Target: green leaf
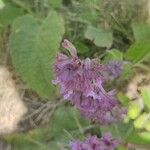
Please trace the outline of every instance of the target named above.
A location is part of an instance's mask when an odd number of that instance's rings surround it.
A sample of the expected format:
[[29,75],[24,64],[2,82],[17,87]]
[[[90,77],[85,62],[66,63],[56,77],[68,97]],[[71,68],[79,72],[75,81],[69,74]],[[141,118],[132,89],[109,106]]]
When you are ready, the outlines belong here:
[[134,34],[136,41],[138,41],[150,39],[150,25],[146,24],[134,24],[133,27]]
[[87,24],[94,23],[92,24],[96,24],[99,19],[100,15],[100,12],[96,9],[98,5],[100,8],[101,3],[100,0],[80,0],[82,1],[78,2],[73,1],[73,5],[74,9],[72,10],[75,16],[76,16],[78,20]]
[[107,51],[111,56],[112,54],[112,59],[115,60],[122,60],[123,58],[123,53],[118,50],[115,49]]
[[150,90],[145,88],[146,89],[142,89],[141,92],[141,93],[145,106],[149,108],[150,110]]
[[128,150],[126,147],[120,146],[116,149],[119,150]]
[[4,4],[3,0],[0,0],[0,10],[4,8],[5,4]]
[[90,40],[93,41],[94,41],[95,45],[102,47],[107,47],[111,46],[112,42],[112,35],[111,31],[104,30],[103,28],[97,28],[92,26],[88,26],[88,27],[85,33],[85,38]]
[[7,25],[10,25],[14,20],[15,19],[19,16],[23,15],[24,13],[22,9],[15,6],[16,5],[10,4],[8,2],[8,5],[7,3],[3,9],[0,9],[0,27],[3,27]]
[[131,121],[127,123],[115,123],[111,125],[109,125],[101,126],[101,127],[100,129],[103,134],[107,132],[110,132],[114,137],[124,139],[124,140],[129,136],[132,134],[133,130],[133,125]]
[[131,102],[129,105],[128,113],[128,117],[132,119],[134,119],[140,114],[141,110],[140,106],[135,102]]
[[64,130],[69,131],[74,130],[78,130],[79,128],[78,129],[78,124],[76,122],[75,118],[77,118],[80,123],[84,126],[88,124],[88,122],[84,120],[82,119],[84,118],[81,118],[79,113],[74,108],[68,107],[62,107],[60,108],[56,111],[52,120],[51,125],[52,131],[55,136],[59,136],[63,134],[64,134]]
[[136,128],[140,129],[143,128],[148,119],[149,115],[145,113],[141,114],[134,122],[135,129]]
[[59,150],[59,149],[56,143],[52,142],[45,142],[39,141],[27,135],[23,134],[20,134],[16,135],[12,137],[6,139],[8,143],[10,143],[14,145],[13,148],[16,150],[49,150],[51,148],[53,150]]
[[105,55],[103,62],[104,63],[106,63],[110,61],[111,60],[119,60],[117,61],[122,60],[123,60],[123,53],[118,50],[114,49],[110,50],[109,49]]
[[12,59],[13,64],[17,72],[27,84],[30,87],[37,92],[40,96],[47,97],[54,97],[55,95],[55,91],[54,87],[51,83],[52,78],[53,80],[52,71],[52,66],[54,62],[56,54],[59,48],[60,42],[64,33],[64,24],[62,19],[56,12],[52,11],[51,11],[46,19],[44,19],[42,23],[39,25],[35,19],[31,16],[27,15],[19,18],[15,21],[12,27],[12,31],[9,42],[9,47]]
[[121,92],[120,91],[117,95],[118,100],[125,106],[128,106],[130,101],[130,100],[126,95]]
[[146,121],[146,122],[144,126],[145,129],[150,132],[150,120]]
[[61,6],[62,2],[62,0],[48,0],[49,5],[53,7],[54,8],[59,8]]
[[150,43],[147,39],[146,41],[142,41],[134,43],[127,51],[126,55],[125,53],[125,58],[128,60],[133,61],[131,62],[136,63],[140,62],[146,57],[150,54]]
[[138,144],[140,144],[149,145],[150,141],[150,132],[141,132],[139,133],[135,132],[137,133],[132,133],[132,135],[128,137],[127,141],[131,143]]
[[50,146],[53,150],[59,150],[59,149],[56,142],[54,143],[55,142],[51,139],[53,136],[51,132],[51,128],[49,124],[47,125],[43,128],[38,128],[28,131],[30,132],[23,133],[19,133],[6,136],[5,139],[7,142],[13,145],[14,145],[15,150],[21,150],[19,149],[24,150],[49,150]]
[[89,48],[82,42],[79,41],[75,42],[74,46],[75,44],[77,49],[77,50],[79,54],[84,54],[85,55],[89,52]]

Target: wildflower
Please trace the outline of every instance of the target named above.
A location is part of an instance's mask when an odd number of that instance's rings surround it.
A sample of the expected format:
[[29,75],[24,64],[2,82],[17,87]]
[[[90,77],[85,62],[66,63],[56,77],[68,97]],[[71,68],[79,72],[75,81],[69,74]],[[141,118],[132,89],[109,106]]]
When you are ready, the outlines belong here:
[[[64,40],[62,44],[62,46],[68,50],[69,50],[70,54],[70,56],[65,55],[61,53],[58,54],[54,66],[54,71],[56,78],[52,83],[60,85],[61,93],[64,97],[64,99],[65,99],[71,102],[81,113],[81,114],[88,118],[93,120],[94,121],[102,123],[103,124],[113,122],[122,117],[121,113],[117,118],[114,112],[113,114],[114,110],[118,110],[119,105],[117,101],[114,96],[116,92],[112,91],[107,92],[103,87],[103,85],[107,79],[104,75],[104,71],[105,73],[107,67],[101,64],[100,63],[98,59],[91,59],[87,58],[83,60],[82,60],[78,58],[76,49],[68,40]],[[109,68],[108,70],[108,75],[109,73]]]
[[119,145],[119,141],[115,139],[112,138],[110,134],[105,134],[103,137],[99,138],[96,136],[91,136],[85,139],[85,141],[79,141],[79,140],[71,142],[70,144],[71,150],[114,150]]
[[53,80],[54,85],[55,84],[59,84],[61,87],[61,92],[64,96],[64,98],[70,93],[73,91],[79,91],[83,92],[83,94],[87,96],[91,94],[92,93],[91,91],[95,92],[94,91],[94,86],[97,84],[100,88],[103,81],[103,77],[101,76],[102,66],[99,62],[99,61],[100,60],[96,59],[91,60],[88,58],[84,60],[80,60],[77,56],[75,50],[75,48],[70,48],[70,44],[69,40],[67,45],[65,39],[65,44],[63,41],[63,46],[65,45],[65,49],[66,48],[70,50],[68,51],[74,50],[71,54],[71,57],[69,57],[65,55],[60,53],[57,55],[56,62],[54,66],[54,71],[56,78],[56,80]]
[[[126,113],[124,109],[119,105],[117,100],[113,97],[107,93],[107,95],[101,95],[101,99],[95,99],[92,97],[87,97],[83,96],[81,92],[75,92],[71,94],[70,97],[68,97],[71,103],[81,112],[82,116],[83,116],[94,121],[98,123],[104,124],[108,124],[114,122],[118,122],[116,121],[121,120],[124,118],[124,114]],[[117,113],[118,111],[119,113],[119,114]]]

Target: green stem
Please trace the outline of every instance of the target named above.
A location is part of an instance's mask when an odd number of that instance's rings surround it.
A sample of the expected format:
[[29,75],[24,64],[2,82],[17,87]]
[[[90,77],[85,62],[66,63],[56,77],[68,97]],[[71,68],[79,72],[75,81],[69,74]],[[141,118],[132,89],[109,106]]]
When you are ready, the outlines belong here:
[[82,136],[84,139],[84,130],[82,126],[79,121],[79,119],[78,119],[76,114],[74,114],[74,118],[77,125]]
[[115,131],[117,135],[120,139],[122,138],[119,132],[117,124],[112,125],[114,126]]

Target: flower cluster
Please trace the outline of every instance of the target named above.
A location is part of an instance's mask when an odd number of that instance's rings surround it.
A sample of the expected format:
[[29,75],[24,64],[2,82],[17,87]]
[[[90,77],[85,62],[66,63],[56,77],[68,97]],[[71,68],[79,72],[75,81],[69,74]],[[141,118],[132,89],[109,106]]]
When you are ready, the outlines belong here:
[[[56,78],[53,82],[55,84],[59,84],[61,89],[61,94],[65,97],[63,98],[69,101],[78,109],[79,109],[82,115],[93,120],[94,121],[104,124],[110,123],[119,120],[117,119],[122,119],[124,112],[124,110],[119,106],[118,102],[115,98],[115,91],[113,90],[108,92],[104,90],[103,85],[109,78],[105,78],[109,75],[116,77],[120,72],[121,69],[116,70],[116,64],[111,66],[111,68],[109,68],[109,64],[107,65],[101,65],[98,59],[91,59],[87,58],[83,60],[82,60],[78,58],[76,49],[68,40],[64,40],[62,44],[63,47],[67,49],[70,53],[70,56],[65,55],[61,53],[58,54],[56,60],[54,67],[54,71]],[[115,67],[113,70],[113,66]],[[119,114],[117,113],[119,110]]]
[[118,140],[112,138],[110,134],[105,134],[103,137],[99,138],[96,136],[91,136],[85,139],[87,140],[83,141],[74,141],[70,143],[71,150],[114,150],[119,144]]
[[110,79],[112,79],[116,78],[122,73],[123,69],[123,61],[116,61],[113,60],[109,61],[105,68],[106,68],[106,71],[105,71],[109,78],[110,76]]

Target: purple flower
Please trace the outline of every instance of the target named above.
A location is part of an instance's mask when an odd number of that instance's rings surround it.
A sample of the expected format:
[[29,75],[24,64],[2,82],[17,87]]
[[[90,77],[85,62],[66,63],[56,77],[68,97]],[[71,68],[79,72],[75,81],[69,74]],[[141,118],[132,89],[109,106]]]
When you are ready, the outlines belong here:
[[123,69],[123,61],[111,60],[113,61],[109,61],[107,65],[105,66],[105,70],[106,72],[105,73],[107,74],[107,78],[113,79],[116,78],[122,73]]
[[[103,124],[110,123],[115,121],[122,117],[121,113],[120,115],[119,113],[118,117],[114,111],[119,110],[120,107],[117,101],[114,96],[115,94],[114,90],[112,91],[107,92],[103,87],[103,85],[107,79],[104,75],[106,71],[107,66],[101,65],[98,59],[91,59],[87,58],[83,60],[79,59],[77,55],[76,49],[68,40],[64,40],[62,44],[63,47],[69,50],[70,54],[70,56],[65,55],[60,53],[57,56],[56,61],[54,65],[54,71],[56,78],[53,82],[54,84],[58,84],[60,86],[61,94],[65,97],[63,98],[67,100],[71,103],[80,111],[82,115],[94,121],[99,122]],[[109,70],[107,74],[111,72]]]
[[[66,56],[66,55],[60,53],[57,55],[56,62],[54,66],[54,71],[56,78],[56,80],[53,80],[54,85],[55,84],[59,84],[61,87],[61,93],[63,94],[64,98],[73,91],[79,91],[83,92],[84,95],[88,96],[94,91],[95,85],[101,87],[102,81],[103,83],[103,78],[101,75],[101,71],[103,70],[103,66],[100,64],[98,59],[95,59],[91,60],[88,58],[84,60],[80,60],[76,55],[76,52],[72,52],[74,53],[71,53],[71,57]],[[67,45],[71,45],[69,41],[69,44],[66,44],[67,41],[65,39],[65,47],[67,47]],[[71,52],[71,50],[70,46],[69,48],[67,48],[70,49]],[[75,48],[73,48],[71,49],[75,50]],[[64,46],[64,41],[63,44]]]
[[[73,92],[73,93],[69,95],[71,96],[67,98],[69,98],[71,103],[80,111],[83,116],[92,120],[93,121],[103,124],[108,124],[112,122],[117,122],[118,120],[122,120],[124,117],[125,112],[123,108],[119,105],[116,99],[107,93],[107,95],[104,95],[104,93],[101,93],[101,99],[94,99],[93,97],[89,97],[83,96],[81,92]],[[119,114],[117,113],[118,111],[119,113]]]
[[99,138],[96,136],[91,136],[85,139],[85,141],[79,141],[79,140],[71,142],[70,144],[71,150],[114,150],[119,145],[119,141],[115,139],[112,138],[110,134],[105,134],[103,137]]

